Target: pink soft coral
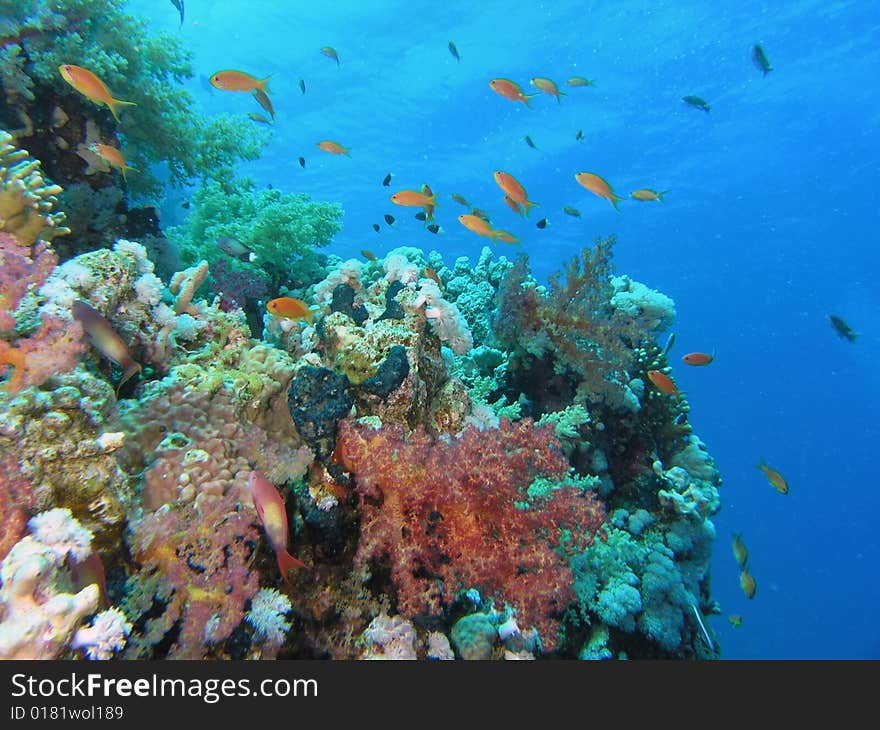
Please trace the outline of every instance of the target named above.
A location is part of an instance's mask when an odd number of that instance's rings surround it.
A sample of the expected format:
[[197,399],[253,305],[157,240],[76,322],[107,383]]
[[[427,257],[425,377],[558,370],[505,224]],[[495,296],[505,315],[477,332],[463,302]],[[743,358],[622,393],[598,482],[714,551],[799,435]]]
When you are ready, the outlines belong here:
[[13,236],[0,232],[0,375],[6,373],[7,379],[1,388],[14,394],[26,387],[42,385],[51,375],[73,369],[84,349],[81,339],[82,332],[80,324],[42,315],[42,325],[28,337],[19,337],[16,331],[16,309],[27,292],[40,286],[56,266],[57,258],[40,240],[31,248],[21,243]]

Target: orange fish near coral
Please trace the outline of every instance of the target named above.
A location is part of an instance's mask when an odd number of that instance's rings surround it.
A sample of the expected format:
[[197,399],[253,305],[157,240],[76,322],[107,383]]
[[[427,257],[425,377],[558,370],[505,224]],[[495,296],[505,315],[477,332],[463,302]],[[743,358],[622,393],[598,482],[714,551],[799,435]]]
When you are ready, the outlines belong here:
[[326,152],[337,155],[342,154],[349,156],[350,149],[336,142],[329,140],[323,140],[316,145],[321,149]]
[[678,397],[680,394],[674,381],[671,377],[657,370],[649,370],[647,374],[652,383],[665,395]]
[[470,214],[463,214],[458,217],[459,222],[465,227],[481,236],[488,237],[494,241],[497,236],[497,232],[491,229],[488,222],[482,218],[478,216]]
[[127,169],[137,171],[135,167],[128,165],[123,154],[119,149],[109,145],[97,143],[93,143],[88,146],[89,150],[100,157],[112,166],[118,169],[122,172],[123,177],[127,182],[126,173]]
[[528,95],[524,93],[519,85],[512,81],[502,78],[490,80],[489,85],[491,89],[505,98],[514,101],[520,101],[530,108],[528,100],[529,99],[539,95],[537,93]]
[[62,78],[75,89],[92,101],[98,104],[105,104],[110,110],[117,122],[120,121],[117,111],[118,106],[136,106],[136,103],[115,99],[103,81],[90,71],[82,67],[69,64],[62,64],[59,68]]
[[789,487],[787,482],[783,476],[777,471],[768,466],[762,459],[757,466],[764,474],[768,481],[780,494],[787,495],[789,492]]
[[269,544],[276,553],[279,570],[284,580],[288,581],[288,573],[294,569],[307,567],[304,563],[293,556],[287,551],[288,539],[288,522],[284,503],[276,486],[272,484],[258,472],[252,471],[249,476],[249,487],[252,498],[259,517],[263,525]]
[[624,198],[615,194],[608,182],[598,175],[590,172],[580,172],[575,175],[576,181],[585,188],[596,195],[605,199],[612,203],[615,209],[618,210],[618,202]]
[[234,70],[223,70],[216,73],[210,77],[210,84],[216,88],[223,90],[237,92],[252,92],[259,91],[265,94],[268,93],[267,83],[270,77],[259,79],[245,72]]
[[302,300],[290,297],[282,297],[271,300],[267,304],[267,310],[272,314],[280,318],[289,319],[304,319],[311,321],[313,314],[307,303]]
[[437,283],[438,285],[442,287],[442,282],[438,274],[434,269],[426,266],[423,270],[424,277],[431,279]]
[[560,97],[565,94],[559,91],[558,87],[555,82],[548,78],[537,77],[530,80],[531,84],[545,93],[556,97],[558,104],[561,100]]
[[528,200],[526,191],[522,185],[510,174],[502,171],[494,171],[494,180],[510,199],[523,206],[526,217],[531,207],[539,206],[538,204]]
[[715,355],[714,351],[710,354],[699,352],[695,352],[687,354],[682,357],[682,361],[687,364],[693,366],[704,366],[713,362]]

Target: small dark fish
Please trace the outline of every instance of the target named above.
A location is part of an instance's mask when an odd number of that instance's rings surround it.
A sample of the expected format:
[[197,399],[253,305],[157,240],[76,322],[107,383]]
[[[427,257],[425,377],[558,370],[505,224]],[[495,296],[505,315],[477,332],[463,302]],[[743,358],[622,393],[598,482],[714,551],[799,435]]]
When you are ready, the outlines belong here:
[[432,223],[426,226],[427,230],[434,234],[438,234],[442,230],[441,226],[435,223]]
[[275,114],[273,106],[267,94],[262,89],[256,88],[253,93],[254,97],[263,109],[274,119]]
[[530,136],[526,135],[524,139],[528,146],[532,148],[537,150],[538,149],[533,141],[530,137]]
[[837,334],[842,338],[847,340],[852,343],[856,341],[858,335],[843,319],[838,316],[832,314],[828,315],[830,323]]
[[299,163],[302,168],[305,168],[306,164],[306,161],[304,157],[299,157],[298,160]]
[[258,123],[269,125],[273,122],[263,115],[255,112],[250,112],[252,113],[248,113],[248,117],[252,120]]
[[584,138],[583,131],[579,129],[576,133],[574,138],[578,141],[583,141]]
[[705,100],[698,96],[693,95],[683,96],[682,100],[691,107],[704,111],[708,113],[711,107]]
[[338,66],[340,64],[339,59],[337,51],[332,47],[327,46],[320,49],[320,52],[324,55],[335,60]]
[[185,201],[180,205],[185,209],[189,209],[190,207],[190,203],[189,201]]
[[482,210],[477,208],[472,208],[471,214],[487,222],[490,222],[490,216]]
[[220,250],[235,258],[245,261],[251,261],[254,253],[245,245],[237,239],[233,237],[224,237],[217,238],[216,245]]
[[581,218],[581,213],[577,209],[569,206],[565,206],[562,211],[571,216]]
[[453,41],[448,41],[448,48],[453,57],[460,63],[460,56],[457,47]]
[[765,53],[761,45],[762,44],[755,44],[752,49],[752,60],[755,65],[762,73],[765,76],[773,70]]
[[181,28],[184,21],[184,0],[171,0],[172,5],[179,11],[180,21]]
[[389,172],[385,177],[382,182],[382,186],[388,187],[390,184],[392,177],[392,173]]
[[306,91],[306,87],[304,79],[301,78],[299,81],[299,86],[303,95],[305,95]]
[[[361,249],[361,253],[368,261],[373,262],[377,261],[378,259],[376,255],[370,251],[366,249],[362,250]],[[377,228],[378,230],[378,225]]]
[[452,199],[456,202],[468,208],[471,207],[469,202],[462,196],[458,194],[451,194]]
[[396,219],[390,214],[385,214],[384,217],[385,222],[390,226],[394,226],[396,221]]
[[423,222],[427,220],[427,213],[424,211],[418,211],[420,212],[416,213],[414,217],[418,220]]
[[378,223],[374,223],[372,226],[375,232],[379,233],[380,231],[380,226]]
[[544,229],[548,227],[550,223],[548,219],[547,218],[543,218],[536,223],[536,227],[540,229]]

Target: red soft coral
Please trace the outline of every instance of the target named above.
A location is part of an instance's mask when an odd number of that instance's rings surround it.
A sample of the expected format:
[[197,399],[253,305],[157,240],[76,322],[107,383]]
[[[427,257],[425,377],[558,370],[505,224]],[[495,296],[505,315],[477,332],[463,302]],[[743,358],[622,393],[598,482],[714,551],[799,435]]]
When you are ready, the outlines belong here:
[[11,453],[0,454],[0,561],[2,561],[12,547],[24,534],[26,524],[34,505],[34,500],[31,486],[21,474],[18,463]]
[[587,546],[604,520],[604,509],[594,495],[569,486],[554,491],[552,496],[525,507],[526,489],[537,476],[563,480],[569,468],[551,428],[525,420],[515,424],[502,420],[498,429],[480,430],[471,427],[451,441],[433,439],[421,429],[407,435],[398,425],[387,425],[379,429],[345,420],[340,425],[336,455],[341,464],[354,474],[362,514],[361,537],[355,560],[358,565],[377,564],[388,558],[400,614],[409,617],[437,613],[462,590],[475,587],[516,607],[521,625],[536,625],[548,652],[555,648],[561,614],[574,599],[572,571],[558,549],[560,528],[570,528],[574,547]]

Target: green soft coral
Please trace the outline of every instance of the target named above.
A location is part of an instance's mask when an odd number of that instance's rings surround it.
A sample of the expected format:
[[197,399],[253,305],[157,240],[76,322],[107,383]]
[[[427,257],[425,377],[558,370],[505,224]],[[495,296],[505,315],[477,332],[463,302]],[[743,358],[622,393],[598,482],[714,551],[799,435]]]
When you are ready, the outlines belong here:
[[[119,132],[123,134],[127,160],[140,171],[127,179],[134,196],[155,197],[161,192],[161,182],[149,170],[154,163],[167,162],[172,184],[183,184],[192,179],[231,181],[233,165],[240,159],[256,159],[269,134],[255,129],[244,117],[206,119],[194,110],[194,99],[180,84],[193,76],[192,54],[178,37],[168,34],[148,35],[146,22],[123,12],[126,0],[0,0],[0,46],[2,52],[0,80],[9,108],[19,109],[45,92],[63,104],[66,96],[76,93],[62,79],[57,69],[62,63],[83,66],[101,78],[117,99],[132,101],[138,105],[123,112]],[[110,113],[95,106],[96,113]]]
[[239,240],[256,255],[253,263],[233,262],[232,266],[256,274],[261,271],[270,274],[270,290],[277,291],[281,286],[302,287],[322,277],[323,258],[314,249],[329,244],[335,234],[341,230],[342,207],[337,204],[315,202],[304,194],[287,194],[275,189],[258,190],[251,180],[235,180],[225,187],[213,181],[201,189],[193,197],[193,210],[185,225],[167,231],[170,239],[178,246],[185,264],[205,259],[210,262],[226,255],[215,245],[219,237],[230,237]]

